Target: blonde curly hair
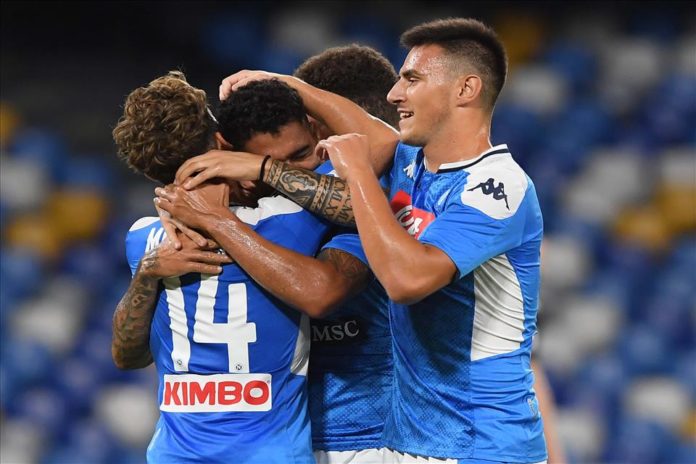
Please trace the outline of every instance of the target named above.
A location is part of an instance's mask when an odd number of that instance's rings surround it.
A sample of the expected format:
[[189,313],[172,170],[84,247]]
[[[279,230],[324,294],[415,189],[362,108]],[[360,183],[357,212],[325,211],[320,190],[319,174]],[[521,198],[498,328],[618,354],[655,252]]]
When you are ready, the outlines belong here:
[[124,105],[124,111],[112,133],[119,155],[132,169],[164,184],[173,182],[177,170],[185,160],[204,153],[214,146],[214,134],[218,127],[208,107],[206,93],[188,84],[185,75],[178,71],[170,71],[167,75],[157,78],[144,87],[137,88],[129,94]]

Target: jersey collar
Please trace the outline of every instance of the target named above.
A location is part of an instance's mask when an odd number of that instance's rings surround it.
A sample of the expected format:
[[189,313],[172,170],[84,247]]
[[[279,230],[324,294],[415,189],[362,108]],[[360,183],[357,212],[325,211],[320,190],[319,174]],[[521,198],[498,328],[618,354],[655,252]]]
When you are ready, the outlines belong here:
[[[490,148],[479,155],[476,158],[462,161],[441,164],[436,173],[446,173],[468,168],[491,156],[502,154],[510,154],[506,144],[501,144]],[[424,157],[424,165],[427,163]]]

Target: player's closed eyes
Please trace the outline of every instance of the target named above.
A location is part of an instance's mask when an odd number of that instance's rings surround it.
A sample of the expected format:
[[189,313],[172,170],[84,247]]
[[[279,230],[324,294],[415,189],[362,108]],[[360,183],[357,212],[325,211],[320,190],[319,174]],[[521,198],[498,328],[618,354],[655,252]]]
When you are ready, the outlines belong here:
[[309,146],[307,146],[299,150],[294,153],[289,157],[289,161],[299,161],[304,159],[310,155],[313,151],[314,150],[311,150]]

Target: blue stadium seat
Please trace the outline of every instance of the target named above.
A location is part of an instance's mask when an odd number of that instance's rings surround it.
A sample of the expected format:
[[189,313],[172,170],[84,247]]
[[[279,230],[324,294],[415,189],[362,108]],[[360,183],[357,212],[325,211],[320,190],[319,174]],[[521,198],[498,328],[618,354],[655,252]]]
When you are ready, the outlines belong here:
[[27,159],[35,161],[39,164],[48,168],[50,179],[54,180],[58,179],[62,170],[63,164],[68,157],[66,144],[61,135],[48,130],[35,128],[27,128],[18,132],[13,139],[7,151],[12,157],[20,159]]
[[[46,278],[44,264],[38,255],[30,249],[24,248],[11,248],[4,245],[0,251],[2,258],[0,265],[0,279],[3,293],[8,293],[20,300],[30,295],[38,293]],[[12,308],[3,306],[2,312],[6,311],[11,312]]]
[[524,166],[526,160],[531,158],[538,143],[544,135],[545,127],[539,116],[532,111],[524,107],[510,103],[504,103],[496,107],[495,116],[493,120],[491,139],[494,145],[501,143],[506,143],[513,154],[517,162]]
[[108,193],[112,192],[116,184],[116,180],[114,171],[110,164],[104,162],[106,155],[93,155],[91,156],[73,156],[63,161],[59,173],[58,182],[64,186],[73,189],[86,189],[99,192]]
[[622,361],[629,373],[633,376],[664,373],[668,371],[671,365],[675,354],[670,349],[668,340],[665,340],[657,329],[644,323],[638,323],[623,332],[617,344]]
[[619,422],[613,439],[607,441],[607,448],[605,458],[602,462],[615,463],[650,464],[664,461],[660,458],[667,455],[674,448],[675,440],[668,430],[656,423],[632,417],[625,417]]
[[80,243],[65,250],[63,257],[59,266],[62,272],[81,281],[95,294],[100,294],[108,287],[112,285],[111,281],[111,277],[116,271],[115,264],[102,249],[95,244],[91,243]]
[[[339,26],[340,35],[345,43],[357,43],[363,45],[367,45],[381,51],[388,50],[395,45],[398,45],[398,34],[384,23],[383,19],[378,17],[362,13],[359,15],[347,15],[341,18],[341,22]],[[401,65],[400,61],[397,66]]]
[[696,398],[696,364],[693,359],[696,359],[696,348],[693,337],[692,339],[690,347],[681,350],[680,354],[671,362],[672,370],[672,375],[684,386],[691,392],[692,397]]
[[[92,419],[84,419],[72,424],[67,430],[66,441],[62,443],[45,456],[41,463],[50,464],[82,463],[99,464],[110,464],[114,456],[114,450],[118,449],[117,444],[114,439],[99,421]],[[145,452],[141,452],[142,457]]]
[[597,65],[596,58],[591,49],[579,43],[567,42],[557,42],[551,44],[548,50],[543,54],[542,59],[544,63],[561,74],[567,79],[576,95],[581,96],[587,95],[592,89],[592,85],[597,73]]
[[266,70],[286,74],[292,74],[299,65],[304,61],[306,57],[298,52],[297,51],[279,46],[270,46],[260,55],[260,68]]
[[678,463],[682,463],[686,464],[696,462],[696,444],[690,443],[680,442],[670,449],[667,449],[665,459],[661,462]]
[[89,362],[84,357],[74,356],[63,361],[60,366],[61,375],[54,380],[57,389],[61,394],[72,411],[78,414],[83,415],[88,414],[91,410],[95,395],[96,395],[101,384],[107,380],[108,373],[99,371]]
[[8,409],[12,415],[21,416],[30,421],[37,424],[52,437],[57,436],[61,430],[73,419],[71,410],[58,391],[45,387],[39,387],[22,392],[13,402]]
[[10,334],[10,337],[3,340],[2,346],[0,346],[0,363],[6,368],[8,377],[19,389],[46,382],[58,377],[54,368],[55,361],[50,353],[42,346],[24,339],[19,338]]
[[222,11],[209,21],[205,27],[201,29],[201,49],[225,72],[230,73],[241,68],[260,69],[261,63],[260,58],[266,43],[265,26],[261,16],[251,11],[247,11],[243,4],[233,6],[234,11]]

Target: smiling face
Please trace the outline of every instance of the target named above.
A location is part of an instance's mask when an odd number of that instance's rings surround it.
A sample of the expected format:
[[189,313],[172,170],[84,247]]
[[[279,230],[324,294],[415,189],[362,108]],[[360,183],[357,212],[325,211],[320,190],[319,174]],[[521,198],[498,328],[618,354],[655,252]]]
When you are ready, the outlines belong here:
[[442,48],[437,45],[432,44],[413,47],[408,54],[400,71],[398,80],[387,96],[388,101],[396,105],[400,118],[399,123],[400,139],[407,144],[418,146],[426,146],[435,137],[448,121],[452,114],[453,106],[451,99],[455,76],[451,71]]

